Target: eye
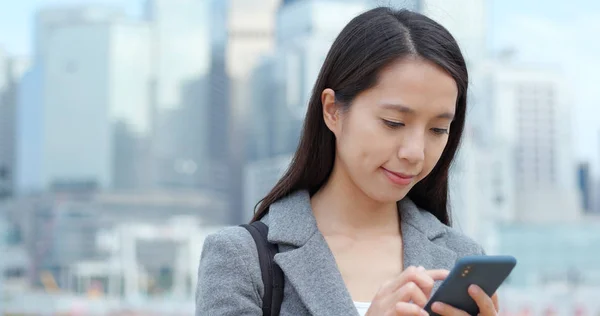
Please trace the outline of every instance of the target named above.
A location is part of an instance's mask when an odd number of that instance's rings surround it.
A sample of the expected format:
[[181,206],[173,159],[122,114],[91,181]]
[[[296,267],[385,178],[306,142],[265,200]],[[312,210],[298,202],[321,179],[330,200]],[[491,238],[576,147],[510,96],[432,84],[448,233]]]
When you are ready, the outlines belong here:
[[438,135],[442,135],[450,133],[448,129],[438,128],[433,128],[430,130],[432,130],[434,134]]
[[383,123],[387,126],[391,128],[398,128],[403,126],[406,124],[399,122],[391,121],[384,119],[382,119]]

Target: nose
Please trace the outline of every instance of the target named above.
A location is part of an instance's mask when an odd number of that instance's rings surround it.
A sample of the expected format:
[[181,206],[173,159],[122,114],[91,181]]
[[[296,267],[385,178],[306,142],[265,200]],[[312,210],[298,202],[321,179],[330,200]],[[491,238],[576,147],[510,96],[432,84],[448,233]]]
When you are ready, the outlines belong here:
[[398,158],[406,161],[411,164],[418,164],[424,161],[425,155],[425,133],[422,131],[414,131],[414,132],[406,134],[401,143],[398,150]]

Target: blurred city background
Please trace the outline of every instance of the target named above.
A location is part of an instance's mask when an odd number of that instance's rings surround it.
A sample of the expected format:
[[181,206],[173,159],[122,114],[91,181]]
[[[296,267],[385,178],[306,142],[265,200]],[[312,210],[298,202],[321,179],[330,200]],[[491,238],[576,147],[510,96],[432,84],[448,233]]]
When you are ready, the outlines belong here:
[[0,2],[0,311],[5,315],[193,315],[197,266],[205,236],[223,227],[249,221],[255,205],[283,173],[296,147],[310,91],[331,42],[351,17],[377,5],[404,7],[426,14],[446,26],[461,43],[471,74],[470,106],[464,143],[452,172],[451,201],[455,226],[482,243],[490,254],[513,254],[520,262],[501,291],[502,315],[600,315],[600,80],[600,45],[592,38],[600,32],[600,1],[436,0],[166,0],[21,0]]

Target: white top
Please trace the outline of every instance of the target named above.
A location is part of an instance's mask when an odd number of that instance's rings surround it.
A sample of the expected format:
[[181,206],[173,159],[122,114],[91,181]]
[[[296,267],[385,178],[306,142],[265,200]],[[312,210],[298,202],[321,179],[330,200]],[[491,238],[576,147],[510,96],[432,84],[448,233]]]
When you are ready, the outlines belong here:
[[354,302],[354,304],[360,316],[365,316],[367,311],[369,308],[371,304],[370,302]]

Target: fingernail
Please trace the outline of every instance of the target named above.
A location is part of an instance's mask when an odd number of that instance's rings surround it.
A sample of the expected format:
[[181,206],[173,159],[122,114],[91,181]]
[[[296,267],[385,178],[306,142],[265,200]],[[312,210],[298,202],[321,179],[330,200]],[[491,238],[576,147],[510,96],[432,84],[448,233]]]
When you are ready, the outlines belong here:
[[422,315],[420,316],[429,316],[429,314],[424,310],[422,310],[420,314]]
[[423,272],[421,271],[425,271],[425,268],[423,266],[419,266],[417,269],[417,270]]
[[436,302],[432,304],[432,310],[438,313],[443,311],[443,304],[439,302]]

